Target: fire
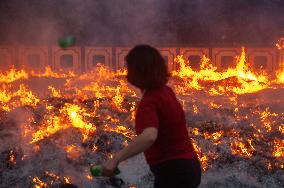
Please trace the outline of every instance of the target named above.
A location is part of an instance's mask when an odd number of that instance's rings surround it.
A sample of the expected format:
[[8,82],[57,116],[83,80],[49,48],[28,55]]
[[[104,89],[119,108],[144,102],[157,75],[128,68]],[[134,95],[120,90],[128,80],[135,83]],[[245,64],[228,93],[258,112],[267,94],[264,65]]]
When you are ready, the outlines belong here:
[[86,179],[90,181],[94,179],[93,178],[91,175],[86,175]]
[[37,97],[33,95],[32,91],[28,90],[25,85],[20,85],[20,87],[18,91],[16,92],[16,96],[19,96],[20,98],[21,104],[23,105],[27,105],[36,106],[39,101],[40,101]]
[[191,132],[193,135],[198,136],[200,134],[198,128],[193,128]]
[[[74,73],[53,72],[49,66],[43,73],[39,73],[13,69],[0,74],[0,102],[1,106],[0,115],[0,133],[2,137],[2,124],[10,128],[21,132],[19,140],[27,143],[33,154],[22,152],[24,154],[19,156],[14,148],[10,148],[5,155],[9,164],[18,165],[16,158],[22,159],[21,163],[27,161],[32,158],[34,154],[39,156],[43,155],[48,143],[61,152],[56,151],[61,159],[65,159],[73,166],[83,165],[79,169],[86,169],[90,163],[97,163],[95,159],[103,160],[107,158],[111,158],[116,149],[127,145],[136,136],[134,128],[135,113],[141,94],[127,83],[125,78],[126,70],[113,71],[100,64],[96,69],[90,72],[79,75]],[[174,89],[178,98],[181,102],[189,125],[188,131],[204,171],[224,163],[222,157],[228,158],[232,157],[255,161],[267,156],[264,160],[259,162],[266,169],[272,172],[283,168],[282,160],[284,143],[281,137],[284,133],[283,112],[272,109],[273,105],[277,105],[282,99],[271,98],[271,105],[263,104],[259,93],[268,89],[282,90],[284,86],[284,63],[277,72],[274,79],[263,72],[256,72],[247,63],[244,47],[240,55],[236,60],[235,67],[220,71],[212,64],[210,59],[203,55],[199,70],[192,69],[189,62],[184,59],[182,55],[177,56],[175,60],[178,65],[178,69],[171,72],[172,76],[169,81],[169,85]],[[71,178],[63,172],[56,174],[43,167],[42,173],[30,175],[34,187],[49,187],[56,181],[63,184],[71,184]],[[29,109],[32,117],[17,127],[17,125],[10,126],[7,114],[13,114],[14,110],[25,107]],[[63,81],[61,85],[57,83],[49,83],[44,86],[43,97],[28,84],[31,79],[45,79],[47,78]],[[83,179],[89,181],[94,178],[84,172]]]
[[211,101],[210,106],[213,108],[217,109],[221,107],[223,106],[220,104],[216,104],[212,102]]
[[29,77],[28,73],[26,71],[22,70],[17,71],[15,68],[11,68],[10,70],[4,73],[0,73],[0,83],[11,83],[17,80],[22,79],[28,79]]
[[196,115],[199,111],[198,108],[196,105],[193,105],[193,111]]
[[[55,180],[61,179],[60,178],[60,177],[52,172],[46,171],[45,174],[51,177]],[[65,177],[64,176],[64,178],[65,178]]]
[[[54,173],[49,171],[45,171],[44,175],[45,175],[46,178],[51,179],[51,184],[55,184],[61,182],[59,183],[66,184],[71,184],[71,179],[69,177],[65,177],[61,178],[61,177]],[[43,181],[38,177],[34,177],[33,180],[34,186],[32,187],[37,188],[45,188],[50,187],[49,184]]]
[[[83,140],[87,139],[89,134],[93,134],[96,130],[96,127],[91,124],[92,123],[87,123],[83,120],[83,116],[89,116],[91,115],[87,113],[85,109],[77,105],[67,103],[64,107],[59,110],[61,116],[52,116],[48,119],[42,124],[40,129],[33,134],[33,138],[31,142],[32,143],[36,142],[44,138],[54,134],[61,130],[63,130],[72,127],[78,128],[82,131]],[[69,123],[65,121],[69,119]]]
[[276,72],[277,82],[280,83],[284,84],[284,62],[280,65],[280,69]]
[[221,144],[221,140],[219,140],[223,137],[224,133],[221,129],[220,131],[215,132],[211,134],[207,132],[204,133],[204,138],[207,139],[212,139],[215,145],[217,145]]
[[284,124],[280,124],[282,125],[279,125],[279,132],[283,134],[284,134]]
[[47,186],[47,184],[42,181],[37,177],[34,177],[33,180],[34,184],[35,182],[34,188],[46,188]]
[[95,152],[96,152],[98,148],[94,143],[91,147],[91,150]]
[[195,150],[197,153],[198,158],[201,163],[202,168],[204,172],[208,167],[208,159],[206,155],[202,152],[197,143],[195,140],[191,139],[192,141],[193,146]]
[[15,156],[13,151],[11,149],[9,157],[9,162],[14,165],[16,165],[16,161]]
[[19,87],[20,88],[16,91],[12,91],[15,89],[12,86],[8,85],[7,86],[5,85],[0,86],[0,103],[2,104],[2,108],[5,110],[9,111],[17,107],[26,105],[35,106],[39,103],[40,99],[37,98],[32,92],[32,91],[27,88],[24,84],[20,84]]
[[269,169],[267,170],[272,170],[272,166],[270,162],[269,161],[267,168]]
[[62,178],[64,179],[64,183],[67,184],[71,184],[71,182],[70,178],[66,177]]
[[48,86],[48,88],[51,92],[53,97],[60,97],[63,95],[61,95],[59,90],[57,90],[53,87],[52,86]]
[[121,125],[119,125],[115,128],[113,128],[107,125],[105,125],[104,128],[105,131],[116,132],[122,134],[126,137],[132,139],[136,136],[134,132],[131,129]]
[[239,140],[234,140],[231,145],[231,150],[234,155],[239,155],[245,157],[251,157],[255,151],[255,149],[253,145],[252,144],[252,139],[248,139],[247,142],[237,141]]
[[273,156],[278,157],[284,157],[284,140],[276,140],[275,139],[274,144]]
[[47,137],[54,134],[60,130],[63,130],[68,128],[69,126],[66,124],[61,123],[60,117],[56,116],[52,117],[51,117],[45,121],[37,131],[32,135],[32,139],[31,143],[34,143]]
[[30,74],[35,77],[44,77],[59,78],[64,78],[75,77],[76,75],[75,73],[70,71],[66,73],[65,72],[61,70],[58,72],[56,72],[52,71],[51,67],[50,66],[46,66],[48,67],[45,67],[45,71],[42,73],[36,73],[33,71],[32,70]]
[[67,153],[68,158],[72,158],[75,159],[80,157],[82,152],[80,147],[73,145],[68,145],[70,146],[66,146],[65,150]]
[[[270,83],[269,83],[267,75],[265,73],[261,74],[254,73],[246,63],[245,50],[246,49],[242,48],[242,52],[240,56],[235,58],[237,63],[235,68],[230,68],[224,72],[218,72],[216,67],[212,65],[207,57],[203,56],[201,60],[201,65],[199,71],[195,71],[189,66],[189,62],[186,63],[182,55],[178,56],[175,60],[179,67],[178,71],[173,71],[172,75],[176,77],[182,78],[184,83],[182,86],[177,86],[177,91],[180,93],[186,93],[190,89],[200,90],[204,90],[208,91],[212,95],[226,95],[226,92],[232,92],[237,94],[252,93],[259,91],[268,87]],[[217,86],[213,85],[210,89],[202,85],[203,82],[221,82],[224,80],[228,80],[228,84],[218,85]]]
[[93,133],[96,131],[96,127],[91,124],[92,123],[87,123],[83,120],[83,116],[90,116],[86,111],[85,109],[77,105],[70,104],[66,104],[66,106],[60,111],[64,113],[65,111],[69,115],[69,119],[74,127],[78,128],[82,130],[83,137],[83,141],[87,139],[89,134]]
[[119,86],[116,90],[116,94],[112,99],[112,101],[115,107],[119,110],[123,112],[127,112],[125,111],[127,110],[123,109],[122,104],[124,99],[122,95],[121,96],[120,88]]
[[279,39],[275,45],[278,50],[284,49],[284,37],[283,37]]
[[277,116],[279,115],[275,113],[271,113],[269,110],[269,108],[266,108],[265,111],[259,112],[260,117],[261,121],[263,124],[263,125],[268,132],[270,132],[272,129],[271,121],[270,121],[269,117]]

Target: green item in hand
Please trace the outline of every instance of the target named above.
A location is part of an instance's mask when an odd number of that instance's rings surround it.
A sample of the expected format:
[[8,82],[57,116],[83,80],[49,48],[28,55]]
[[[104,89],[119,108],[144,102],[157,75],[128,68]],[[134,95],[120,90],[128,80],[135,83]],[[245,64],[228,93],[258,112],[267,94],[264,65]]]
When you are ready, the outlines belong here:
[[[101,165],[97,165],[95,166],[91,166],[90,171],[92,175],[93,176],[97,177],[98,176],[102,176],[102,166]],[[117,168],[116,167],[115,174],[116,175],[120,174],[120,170]]]
[[74,45],[76,41],[75,37],[71,36],[65,36],[67,37],[63,37],[58,40],[58,45],[62,48],[66,48]]

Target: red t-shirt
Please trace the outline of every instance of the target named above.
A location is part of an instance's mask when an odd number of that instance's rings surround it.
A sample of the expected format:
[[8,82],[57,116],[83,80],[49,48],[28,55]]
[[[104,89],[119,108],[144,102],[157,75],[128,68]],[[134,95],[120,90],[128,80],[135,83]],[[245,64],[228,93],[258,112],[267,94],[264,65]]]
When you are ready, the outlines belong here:
[[137,135],[141,134],[145,128],[150,127],[154,127],[158,129],[158,135],[156,140],[153,145],[144,152],[146,160],[150,166],[169,160],[176,159],[180,159],[197,157],[189,137],[186,125],[185,115],[181,105],[178,101],[174,93],[170,87],[166,86],[160,89],[152,91],[146,91],[144,94],[136,112],[135,127]]

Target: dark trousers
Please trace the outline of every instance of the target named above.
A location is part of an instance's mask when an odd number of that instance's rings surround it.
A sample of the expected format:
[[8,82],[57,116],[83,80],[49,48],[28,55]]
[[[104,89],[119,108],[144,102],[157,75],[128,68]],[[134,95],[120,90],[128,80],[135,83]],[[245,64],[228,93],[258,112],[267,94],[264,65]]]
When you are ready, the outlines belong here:
[[153,173],[155,177],[154,188],[194,188],[198,187],[201,181],[201,166],[199,160],[195,158],[191,159],[178,159],[167,161],[157,165],[149,167]]

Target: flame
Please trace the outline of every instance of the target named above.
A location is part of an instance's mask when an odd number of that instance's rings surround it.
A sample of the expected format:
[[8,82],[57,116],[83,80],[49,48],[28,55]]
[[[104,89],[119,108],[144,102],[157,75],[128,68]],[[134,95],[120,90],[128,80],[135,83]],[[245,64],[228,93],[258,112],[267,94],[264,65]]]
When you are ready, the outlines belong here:
[[32,141],[29,143],[34,143],[45,138],[46,137],[50,137],[48,136],[52,135],[61,130],[67,129],[69,126],[66,124],[61,124],[61,122],[60,117],[56,116],[51,116],[50,118],[45,121],[35,133],[33,133],[32,137]]
[[0,73],[0,83],[10,83],[20,79],[28,79],[29,77],[28,73],[24,70],[19,70],[18,72],[15,68],[11,68],[11,69],[4,73]]
[[[61,149],[67,159],[80,159],[84,157],[85,148],[90,154],[97,154],[102,151],[100,143],[94,142],[94,138],[102,132],[112,132],[124,139],[119,143],[125,146],[136,136],[133,127],[136,110],[140,94],[128,84],[125,78],[126,70],[113,71],[103,65],[100,65],[93,71],[79,75],[75,73],[53,72],[49,66],[43,73],[37,73],[24,70],[17,70],[13,68],[6,72],[0,74],[0,89],[1,119],[5,120],[5,115],[17,108],[27,106],[35,112],[32,118],[28,119],[26,124],[21,125],[21,139],[28,140],[34,153],[38,153],[43,149],[41,140],[48,139]],[[270,142],[272,148],[267,151],[273,160],[268,159],[263,166],[269,170],[283,168],[284,164],[280,164],[284,154],[283,148],[284,144],[282,139],[277,136],[284,134],[283,113],[275,113],[271,109],[260,106],[256,99],[256,104],[241,100],[242,95],[253,93],[269,88],[278,89],[284,88],[284,63],[276,73],[275,79],[270,78],[265,72],[256,72],[246,62],[245,50],[243,47],[240,56],[236,58],[236,66],[220,72],[207,57],[203,56],[199,70],[192,69],[187,61],[182,56],[177,56],[175,60],[179,66],[178,70],[173,71],[169,83],[174,89],[186,112],[193,116],[193,121],[189,118],[191,128],[187,129],[204,171],[210,168],[213,161],[220,157],[218,151],[226,148],[230,154],[252,160],[259,152],[258,142]],[[30,89],[27,83],[31,77],[59,78],[65,82],[62,88],[54,84],[46,85],[46,97],[37,96],[35,92]],[[208,123],[200,122],[200,118],[207,115],[207,110],[218,116],[224,112],[231,118],[227,122],[233,121],[233,126],[240,126],[244,121],[248,125],[238,128],[220,124],[213,121]],[[56,139],[68,130],[76,130],[82,142],[83,147],[77,142],[69,142]],[[48,171],[44,174],[65,184],[70,184],[71,179],[63,175],[57,175]],[[50,183],[41,181],[46,179],[39,176],[32,179],[35,187],[49,187]],[[9,150],[9,163],[16,165],[15,151]],[[105,155],[111,159],[113,151],[106,151]],[[92,180],[91,176],[86,174],[83,179]],[[36,114],[41,107],[45,114]],[[199,94],[207,97],[200,101]],[[113,141],[107,140],[105,144],[111,145]],[[250,134],[246,133],[246,129],[254,131]],[[22,161],[26,160],[27,156],[23,156]],[[272,134],[277,137],[271,139]]]
[[33,93],[32,91],[27,88],[28,87],[23,84],[20,84],[19,87],[20,88],[16,91],[12,91],[14,88],[10,85],[4,85],[0,86],[0,102],[2,105],[2,109],[9,111],[20,106],[26,106],[24,105],[32,106],[36,106],[40,101]]
[[275,45],[278,50],[284,49],[284,37],[283,37],[279,39]]
[[[87,123],[83,120],[83,116],[89,116],[91,115],[87,113],[85,109],[77,105],[73,104],[66,103],[59,111],[61,116],[52,116],[43,123],[38,131],[33,134],[33,138],[31,142],[32,143],[36,142],[44,138],[54,134],[61,130],[63,130],[72,127],[78,128],[82,131],[83,141],[85,141],[88,137],[88,135],[92,134],[96,131],[96,127],[91,124],[92,123]],[[65,119],[69,120],[70,124],[63,120]]]
[[54,97],[58,97],[58,98],[63,96],[61,95],[59,90],[57,90],[53,87],[52,86],[48,86],[48,89],[52,92],[52,96]]
[[208,160],[207,156],[203,153],[197,143],[194,139],[191,139],[192,143],[194,148],[197,153],[198,158],[201,163],[201,164],[203,171],[207,171],[206,170],[208,167]]
[[272,170],[272,166],[270,162],[269,161],[267,168],[269,171]]
[[253,145],[252,144],[252,139],[248,139],[247,142],[243,142],[238,140],[233,140],[233,142],[231,144],[231,150],[234,155],[239,155],[243,157],[252,157],[252,156],[255,151],[255,149]]
[[222,130],[215,132],[211,134],[207,132],[204,133],[204,137],[205,139],[209,139],[213,140],[214,144],[214,145],[218,145],[221,144],[221,140],[220,140],[221,138],[224,134],[223,130]]
[[96,129],[97,128],[90,123],[86,123],[83,119],[83,115],[91,116],[86,112],[86,110],[85,109],[77,105],[71,104],[66,104],[64,108],[60,111],[63,112],[67,112],[68,116],[69,114],[69,119],[74,127],[78,128],[82,130],[83,137],[83,141],[87,139],[89,134],[93,134],[96,130]]
[[122,112],[126,112],[126,111],[125,108],[124,110],[122,106],[124,98],[121,94],[120,89],[120,87],[117,87],[116,91],[116,95],[112,98],[113,105],[120,111]]
[[61,179],[60,178],[60,177],[54,173],[52,172],[46,171],[45,174],[51,177],[55,180]]
[[107,125],[104,126],[104,131],[115,132],[122,134],[126,137],[132,139],[137,135],[131,130],[131,129],[121,125],[119,125],[114,128],[111,127]]
[[16,161],[15,156],[13,150],[11,150],[9,156],[9,162],[14,165],[16,165]]
[[34,176],[33,181],[36,185],[34,185],[34,188],[46,188],[47,186],[47,184],[42,181],[37,177],[35,177]]
[[276,72],[277,82],[277,83],[284,84],[284,61],[280,66],[279,70]]
[[[71,179],[69,177],[65,177],[65,176],[62,178],[56,174],[52,172],[46,171],[45,170],[45,175],[51,178],[52,178],[52,181],[51,183],[52,185],[54,181],[58,181],[65,184],[71,184]],[[46,183],[39,179],[39,177],[35,177],[33,178],[34,188],[46,188],[50,186]]]
[[274,144],[273,156],[278,157],[284,157],[284,140],[276,140],[275,139]]
[[60,72],[53,72],[50,66],[46,66],[48,67],[45,67],[45,69],[44,73],[36,73],[33,71],[30,72],[31,76],[38,77],[46,77],[59,78],[63,78],[74,77],[77,75],[74,72],[70,71],[66,73],[65,71],[61,70],[58,71]]
[[21,83],[20,88],[15,95],[20,97],[21,104],[23,105],[27,105],[36,106],[37,104],[40,100],[34,95],[33,95],[32,91],[28,90],[25,85],[22,85]]
[[266,111],[258,112],[260,116],[261,121],[263,124],[263,125],[268,132],[271,132],[272,128],[271,122],[269,118],[274,116],[274,117],[279,115],[276,113],[271,113],[269,110],[269,108],[267,108],[264,110]]
[[71,179],[67,177],[64,177],[63,179],[65,184],[71,184]]
[[91,147],[91,150],[95,152],[96,152],[98,148],[94,143]]
[[194,114],[198,114],[199,111],[197,106],[195,105],[193,105],[193,110]]
[[217,109],[221,107],[223,106],[220,104],[216,104],[212,102],[211,101],[210,105],[212,109]]
[[93,178],[91,175],[86,175],[86,179],[90,181],[94,179]]
[[193,128],[191,132],[193,135],[198,136],[200,133],[198,128]]
[[[226,92],[232,92],[237,94],[252,93],[259,91],[268,87],[269,85],[268,78],[265,73],[261,74],[254,73],[246,63],[245,50],[246,49],[242,48],[242,52],[240,56],[236,58],[237,63],[235,68],[230,68],[224,72],[218,72],[216,67],[212,65],[207,57],[203,56],[201,60],[201,65],[199,71],[194,71],[185,61],[182,55],[176,56],[178,57],[174,59],[179,66],[179,68],[177,71],[173,71],[172,74],[174,76],[183,79],[183,85],[176,88],[179,93],[187,93],[191,89],[208,91],[212,95],[226,95]],[[229,80],[228,85],[218,85],[214,87],[214,85],[209,89],[201,84],[204,82],[220,82],[224,80]]]
[[282,125],[279,125],[279,132],[283,134],[284,134],[284,124],[280,124]]

